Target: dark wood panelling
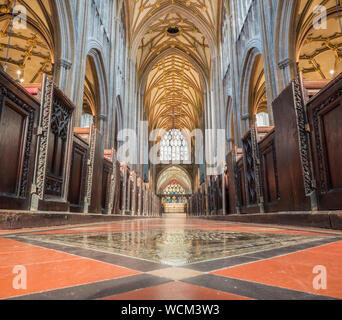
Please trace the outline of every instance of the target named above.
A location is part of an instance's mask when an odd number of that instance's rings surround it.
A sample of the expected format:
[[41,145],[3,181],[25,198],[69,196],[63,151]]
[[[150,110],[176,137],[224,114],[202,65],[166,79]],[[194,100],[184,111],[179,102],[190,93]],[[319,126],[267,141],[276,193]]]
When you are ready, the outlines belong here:
[[117,160],[114,169],[115,171],[116,169],[115,178],[115,184],[114,189],[115,187],[114,199],[113,210],[112,214],[120,214],[121,206],[121,200],[122,196],[121,194],[122,190],[120,168],[120,164]]
[[92,183],[91,200],[89,210],[89,212],[93,213],[97,213],[102,214],[102,179],[103,171],[104,151],[104,147],[102,134],[96,129],[96,142],[94,159],[93,170],[93,178]]
[[342,209],[342,167],[341,165],[342,153],[342,74],[310,100],[307,106],[308,113],[311,130],[312,148],[315,172],[319,201],[319,208],[322,210],[329,210]]
[[68,200],[70,204],[70,212],[83,212],[85,192],[86,177],[87,171],[87,163],[89,151],[89,145],[80,137],[76,134],[74,134],[71,170],[70,176],[70,180],[69,193]]
[[259,143],[259,147],[261,163],[261,169],[263,188],[265,211],[268,212],[274,212],[278,210],[278,203],[280,196],[279,190],[278,171],[275,144],[275,131],[273,130],[263,139]]
[[279,192],[280,196],[279,205],[279,211],[306,211],[311,210],[311,206],[310,199],[305,196],[304,181],[299,146],[299,139],[296,114],[295,105],[295,94],[292,82],[280,95],[273,103],[273,110],[276,132],[275,144],[279,181]]
[[36,146],[36,138],[35,131],[38,126],[39,112],[39,102],[4,72],[0,71],[0,209],[19,209],[28,210],[30,207],[30,197],[35,160]]
[[102,183],[102,187],[101,200],[103,213],[106,210],[107,206],[108,197],[109,193],[109,188],[110,180],[113,168],[113,164],[109,161],[106,159],[104,159],[103,166]]

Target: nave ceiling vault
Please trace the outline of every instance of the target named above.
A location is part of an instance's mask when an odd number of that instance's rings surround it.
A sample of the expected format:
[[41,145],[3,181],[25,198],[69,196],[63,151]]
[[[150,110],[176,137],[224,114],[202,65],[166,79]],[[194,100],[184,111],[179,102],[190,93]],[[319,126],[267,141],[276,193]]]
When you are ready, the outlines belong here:
[[[53,42],[54,36],[53,31],[52,14],[53,10],[49,0],[17,0],[15,5],[24,7],[27,15],[27,28],[13,28],[8,56],[8,67],[7,72],[16,79],[18,70],[21,72],[20,76],[26,83],[40,83],[42,78],[43,73],[47,73],[48,75],[52,76],[54,60],[54,46]],[[14,0],[4,0],[0,2],[0,62],[3,67],[6,60],[8,41],[8,37],[10,32],[11,20],[11,12],[14,4]]]
[[213,53],[217,50],[216,46],[219,27],[220,7],[221,1],[201,0],[129,0],[126,7],[131,43],[131,55],[136,64],[137,77],[144,94],[144,108],[151,129],[163,129],[167,131],[175,128],[182,130],[186,129],[191,131],[200,127],[204,104],[204,93],[211,74],[211,64]]

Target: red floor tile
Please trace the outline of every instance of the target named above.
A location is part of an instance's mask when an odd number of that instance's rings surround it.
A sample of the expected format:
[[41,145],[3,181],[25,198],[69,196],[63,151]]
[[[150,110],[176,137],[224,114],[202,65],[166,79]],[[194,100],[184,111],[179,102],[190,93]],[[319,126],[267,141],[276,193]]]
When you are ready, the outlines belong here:
[[[76,256],[62,253],[52,250],[41,248],[19,243],[15,241],[0,238],[0,298],[5,298],[67,287],[123,277],[138,274],[139,272],[84,258],[80,258]],[[27,290],[14,290],[12,283],[16,275],[12,272],[15,265],[22,265],[26,267],[27,273]],[[8,251],[12,247],[12,254]]]
[[[342,242],[331,244],[283,256],[249,264],[230,268],[212,273],[217,275],[244,280],[301,291],[316,294],[339,298],[342,298]],[[315,290],[313,282],[317,274],[312,273],[316,266],[324,266],[327,271],[327,290]]]
[[180,282],[172,282],[157,286],[151,288],[143,289],[123,294],[118,295],[104,299],[102,300],[208,300],[212,301],[219,300],[250,300],[250,299],[227,293]]

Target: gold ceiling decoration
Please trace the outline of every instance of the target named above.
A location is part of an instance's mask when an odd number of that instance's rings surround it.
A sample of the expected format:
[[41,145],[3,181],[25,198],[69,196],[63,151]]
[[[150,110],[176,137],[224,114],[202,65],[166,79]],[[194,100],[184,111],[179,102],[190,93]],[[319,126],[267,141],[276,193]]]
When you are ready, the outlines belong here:
[[216,30],[218,7],[220,1],[218,0],[149,0],[128,0],[129,7],[130,21],[131,30],[130,31],[133,35],[138,32],[147,19],[154,15],[160,10],[172,4],[179,5],[190,12],[194,15],[197,16],[208,25],[208,27],[213,29],[211,30]]
[[[48,26],[52,24],[50,20],[51,14],[51,9],[49,5],[49,1],[32,0],[28,1],[18,0],[17,5],[25,6],[28,19],[27,28],[13,28],[9,50],[8,66],[7,71],[13,78],[17,78],[17,72],[21,71],[20,78],[23,78],[26,83],[41,83],[43,72],[52,75],[53,53],[51,40],[53,37],[48,31]],[[11,21],[11,14],[13,6],[13,1],[3,1],[0,5],[0,63],[3,68],[6,59],[7,47]],[[35,27],[30,24],[30,21],[34,21]]]
[[128,0],[128,10],[130,39],[138,39],[135,43],[140,42],[136,55],[136,64],[138,79],[147,79],[144,97],[144,106],[151,129],[161,128],[167,130],[175,128],[181,130],[185,129],[192,130],[200,127],[201,118],[203,111],[204,88],[203,79],[209,80],[211,68],[211,58],[209,42],[201,30],[210,35],[212,41],[216,42],[221,0]]
[[149,74],[145,94],[145,109],[149,116],[149,122],[153,129],[162,128],[168,131],[172,128],[193,130],[199,126],[199,119],[203,103],[203,90],[198,72],[193,67],[188,60],[175,54],[171,54],[157,63]]
[[[307,32],[303,34],[304,39],[300,39],[301,43],[300,50],[298,54],[299,70],[302,71],[306,79],[316,80],[329,79],[331,78],[331,71],[334,71],[333,75],[336,75],[342,72],[342,36],[338,16],[336,12],[336,0],[326,0],[324,1],[312,0],[310,1],[301,1],[300,12],[300,22],[299,27],[303,25],[313,25],[307,22],[312,18],[313,9],[318,5],[323,5],[327,8],[328,16],[326,29],[314,29],[313,27]],[[296,31],[301,35],[300,29]]]
[[[170,13],[156,21],[150,28],[148,32],[144,37],[141,42],[137,56],[137,66],[138,70],[143,71],[146,67],[157,55],[166,50],[172,48],[177,48],[197,61],[208,76],[210,68],[210,54],[208,42],[192,22],[183,18],[177,13]],[[178,28],[179,32],[175,34],[171,34],[167,31],[169,27]]]

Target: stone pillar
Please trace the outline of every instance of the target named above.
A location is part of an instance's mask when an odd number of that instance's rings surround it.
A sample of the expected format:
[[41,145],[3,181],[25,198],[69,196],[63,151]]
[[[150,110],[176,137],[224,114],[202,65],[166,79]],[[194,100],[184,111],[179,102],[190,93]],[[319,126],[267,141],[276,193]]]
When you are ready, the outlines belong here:
[[69,93],[67,88],[69,81],[69,74],[72,67],[72,62],[65,59],[60,58],[56,61],[55,66],[55,80],[59,88],[64,92]]

